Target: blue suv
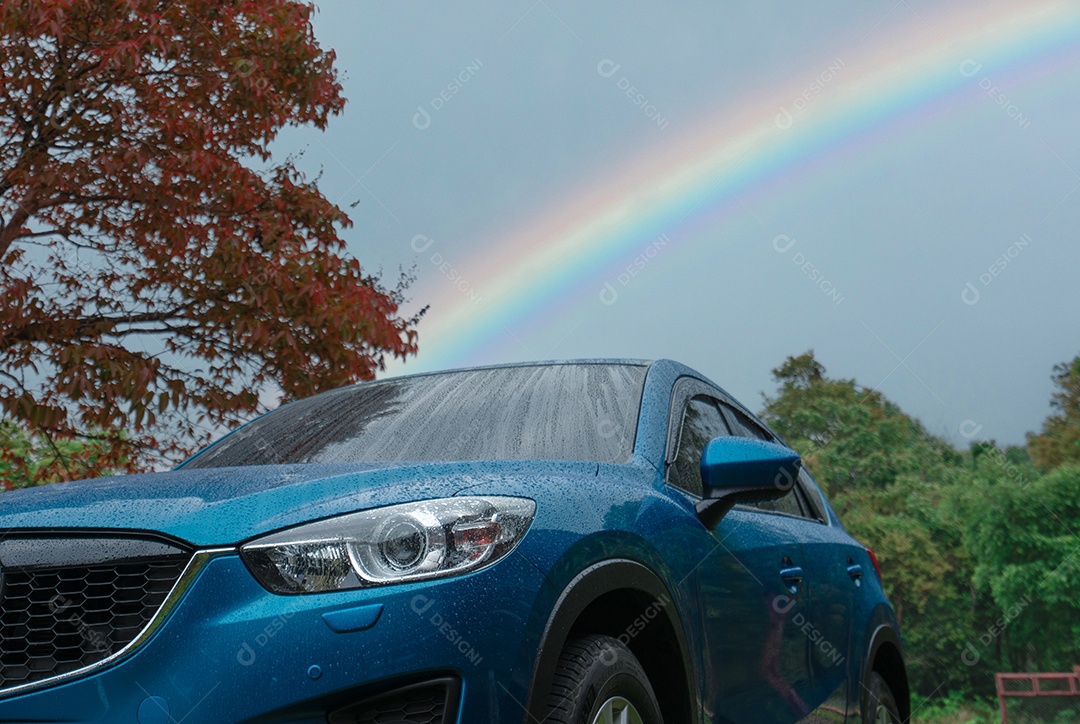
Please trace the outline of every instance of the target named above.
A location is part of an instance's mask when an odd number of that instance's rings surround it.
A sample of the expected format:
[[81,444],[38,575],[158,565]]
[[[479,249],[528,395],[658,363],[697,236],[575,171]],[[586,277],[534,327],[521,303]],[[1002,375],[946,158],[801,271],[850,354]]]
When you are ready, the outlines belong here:
[[899,630],[872,553],[849,536],[794,452],[724,391],[688,367],[666,360],[531,363],[409,376],[350,386],[285,405],[217,441],[170,472],[99,479],[10,492],[0,497],[0,722],[439,724],[459,723],[694,724],[701,722],[902,722],[909,717],[908,687]]

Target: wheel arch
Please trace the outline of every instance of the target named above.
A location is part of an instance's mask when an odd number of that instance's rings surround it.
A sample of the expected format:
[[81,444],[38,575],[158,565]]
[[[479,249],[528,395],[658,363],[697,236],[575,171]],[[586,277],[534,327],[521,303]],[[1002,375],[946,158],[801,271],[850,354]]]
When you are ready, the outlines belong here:
[[874,630],[864,663],[861,680],[864,684],[861,689],[860,708],[865,711],[867,704],[868,691],[865,684],[874,672],[880,674],[889,686],[897,703],[902,722],[907,722],[910,717],[910,689],[904,660],[902,643],[899,635],[893,627],[886,625],[880,625]]
[[653,686],[666,721],[699,723],[700,719],[695,680],[695,672],[681,619],[674,598],[662,580],[650,569],[641,563],[626,559],[609,559],[589,566],[572,579],[562,591],[553,607],[541,636],[539,650],[534,663],[526,709],[526,722],[543,721],[547,711],[547,697],[561,652],[568,640],[583,634],[600,634],[613,636],[628,646],[643,667]]

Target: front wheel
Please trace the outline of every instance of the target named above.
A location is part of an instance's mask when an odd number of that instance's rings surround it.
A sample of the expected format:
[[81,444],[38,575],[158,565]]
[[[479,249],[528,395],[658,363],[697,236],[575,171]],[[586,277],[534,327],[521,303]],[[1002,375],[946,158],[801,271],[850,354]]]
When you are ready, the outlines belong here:
[[548,714],[544,721],[554,724],[662,724],[662,719],[654,692],[642,667],[631,651],[616,639],[608,636],[591,635],[574,639],[564,648],[557,666],[549,702]]
[[890,687],[880,674],[873,672],[868,685],[869,694],[867,704],[863,716],[863,724],[900,724],[901,720],[898,707]]

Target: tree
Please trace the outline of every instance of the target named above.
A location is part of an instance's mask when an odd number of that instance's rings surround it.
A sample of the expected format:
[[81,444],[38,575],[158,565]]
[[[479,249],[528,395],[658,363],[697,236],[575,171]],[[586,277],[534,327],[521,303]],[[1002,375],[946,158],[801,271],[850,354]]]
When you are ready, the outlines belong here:
[[1058,413],[1048,417],[1040,434],[1029,434],[1028,440],[1031,457],[1039,468],[1048,470],[1067,463],[1080,464],[1080,356],[1069,363],[1055,365],[1053,380],[1057,389],[1052,395],[1051,405]]
[[110,453],[108,442],[93,440],[51,440],[35,439],[10,421],[2,420],[0,427],[0,489],[7,490],[31,486],[64,478],[68,469],[91,469],[103,474],[108,474],[112,471],[102,463],[107,459],[115,459]]
[[[285,125],[311,124],[321,130],[344,105],[331,51],[321,50],[312,33],[311,6],[292,0],[0,0],[0,414],[47,443],[78,438],[101,443],[99,465],[135,469],[160,456],[175,458],[208,436],[203,426],[227,426],[262,409],[260,393],[276,387],[286,400],[373,376],[388,355],[402,358],[416,351],[415,322],[398,314],[407,277],[389,289],[346,254],[342,233],[351,219],[289,161],[274,163],[269,145]],[[93,476],[95,468],[66,468],[59,477]],[[18,456],[4,455],[19,470]]]
[[790,358],[772,372],[779,389],[775,398],[766,397],[762,417],[793,447],[801,453],[807,466],[832,497],[845,490],[867,487],[882,489],[906,473],[934,480],[941,465],[954,465],[960,456],[947,443],[927,433],[920,423],[907,415],[879,392],[858,386],[854,380],[837,380],[829,378],[812,351]]
[[1080,647],[1080,543],[1075,532],[1080,529],[1080,466],[1061,466],[1039,477],[1035,469],[1018,467],[1001,456],[980,463],[960,499],[965,509],[964,533],[970,553],[978,563],[974,571],[973,584],[991,596],[997,610],[993,620],[972,643],[982,648],[983,655],[993,655],[997,666],[1015,670],[1070,670]]

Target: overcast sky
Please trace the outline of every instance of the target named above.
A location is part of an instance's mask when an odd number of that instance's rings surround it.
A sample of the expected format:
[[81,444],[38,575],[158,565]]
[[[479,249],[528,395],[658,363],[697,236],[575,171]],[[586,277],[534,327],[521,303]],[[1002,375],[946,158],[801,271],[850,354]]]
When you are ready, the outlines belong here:
[[[1080,124],[1080,25],[1067,4],[919,1],[698,3],[588,2],[404,3],[321,1],[314,28],[321,44],[336,51],[349,105],[325,133],[291,129],[279,138],[277,154],[304,150],[301,167],[322,175],[321,189],[342,206],[359,200],[347,238],[361,263],[393,280],[399,266],[417,266],[410,307],[432,305],[420,328],[420,354],[390,373],[533,359],[593,357],[673,358],[695,367],[756,410],[773,389],[769,370],[811,347],[830,374],[876,388],[960,447],[976,438],[1017,444],[1048,415],[1052,365],[1080,354],[1080,244]],[[737,130],[753,140],[703,185],[687,183],[680,214],[645,214],[661,186],[677,199],[696,154],[727,149]],[[620,243],[603,243],[603,222],[627,224]],[[536,254],[573,237],[574,246],[545,261]]]

